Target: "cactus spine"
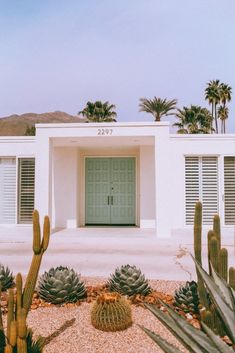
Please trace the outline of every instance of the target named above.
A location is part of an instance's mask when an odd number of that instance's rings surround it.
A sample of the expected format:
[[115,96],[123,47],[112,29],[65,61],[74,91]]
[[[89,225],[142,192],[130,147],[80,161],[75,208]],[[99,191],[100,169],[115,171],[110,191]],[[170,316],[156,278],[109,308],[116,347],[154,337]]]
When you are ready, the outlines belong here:
[[28,275],[26,279],[25,287],[23,293],[23,306],[28,314],[32,300],[33,294],[36,284],[37,279],[42,258],[43,254],[46,250],[48,246],[49,242],[50,230],[50,225],[49,218],[46,216],[44,219],[43,238],[41,242],[41,235],[38,210],[33,212],[33,251],[34,253],[30,268]]
[[[16,300],[14,300],[14,290],[9,288],[8,295],[8,308],[6,341],[3,327],[1,311],[1,306],[0,309],[0,341],[1,347],[4,347],[4,353],[14,353],[17,348],[17,353],[27,353],[27,341],[30,331],[27,327],[26,321],[28,312],[30,308],[41,262],[43,254],[46,250],[49,244],[50,226],[49,218],[46,216],[44,220],[43,235],[42,243],[41,238],[39,220],[39,215],[37,211],[34,211],[33,216],[33,251],[34,253],[32,261],[25,284],[24,291],[22,288],[22,277],[20,273],[17,274],[16,279]],[[41,348],[43,345],[42,339],[39,339]],[[1,286],[0,288],[0,295],[1,293]]]

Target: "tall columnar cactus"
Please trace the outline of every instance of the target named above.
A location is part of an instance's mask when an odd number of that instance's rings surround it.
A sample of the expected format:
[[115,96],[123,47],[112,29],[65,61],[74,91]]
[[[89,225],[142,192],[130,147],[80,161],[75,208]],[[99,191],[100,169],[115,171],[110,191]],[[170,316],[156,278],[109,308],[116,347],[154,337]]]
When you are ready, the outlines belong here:
[[[200,265],[202,264],[202,254],[201,256],[202,248],[202,239],[201,241],[202,233],[202,204],[201,202],[197,202],[195,206],[194,225],[194,254],[195,258]],[[205,307],[208,308],[208,304],[207,295],[203,280],[202,279],[200,273],[196,270],[197,271],[197,275],[198,281],[197,280],[198,288],[198,292],[201,304]]]
[[18,308],[17,313],[17,319],[16,316],[16,309],[14,301],[14,294],[13,290],[9,290],[8,305],[7,329],[7,342],[5,344],[4,352],[15,352],[17,347],[17,353],[27,353],[27,334],[26,315],[26,311],[22,308]]
[[216,237],[214,236],[212,236],[209,240],[209,245],[208,243],[209,251],[208,256],[210,260],[210,264],[212,265],[216,272],[218,272],[218,264],[219,246],[218,241]]
[[229,269],[229,283],[230,287],[234,289],[235,291],[235,268],[231,267]]
[[[24,290],[22,284],[22,276],[18,273],[16,277],[16,300],[14,300],[14,290],[9,288],[8,295],[8,305],[7,326],[6,339],[4,332],[1,313],[1,306],[0,309],[0,347],[4,348],[4,353],[14,353],[17,349],[17,353],[27,353],[28,349],[30,350],[32,343],[32,334],[31,330],[28,330],[26,323],[27,315],[31,305],[42,257],[48,246],[50,233],[50,225],[49,218],[46,216],[44,220],[43,237],[41,242],[41,238],[39,220],[39,215],[37,211],[34,211],[33,216],[33,248],[34,254],[25,285]],[[42,352],[43,343],[41,339],[33,343],[34,347],[34,352],[36,353]]]
[[218,240],[218,247],[220,250],[221,246],[221,234],[220,219],[219,215],[215,215],[213,218],[213,230],[217,240]]
[[27,313],[28,313],[32,300],[33,294],[36,284],[40,266],[43,254],[46,250],[48,246],[49,242],[50,230],[50,224],[49,217],[45,216],[44,220],[43,233],[43,238],[41,242],[41,233],[39,219],[39,214],[36,209],[33,214],[33,251],[34,253],[30,268],[28,275],[26,279],[25,288],[24,287],[22,302],[23,300],[23,306]]
[[[213,219],[213,229],[208,232],[207,238],[208,242],[207,246],[208,250],[208,256],[209,274],[212,275],[212,267],[227,283],[228,277],[228,253],[226,249],[221,247],[221,240],[220,217],[216,214]],[[201,311],[201,319],[206,323],[216,332],[223,336],[224,333],[224,328],[221,322],[220,316],[214,308],[208,299],[207,293],[202,279],[200,275],[197,270],[198,282],[198,290],[200,301],[203,307],[205,307]],[[197,202],[195,207],[194,228],[194,249],[196,261],[202,264],[201,249],[201,232],[202,210],[202,206],[200,202]],[[233,288],[235,288],[235,268],[229,268],[229,285]]]
[[218,259],[218,272],[221,277],[227,282],[228,280],[228,253],[227,249],[223,248],[219,250]]
[[195,257],[198,263],[200,264],[202,263],[201,252],[201,244],[202,226],[202,206],[201,202],[197,202],[195,206],[194,225],[194,251]]

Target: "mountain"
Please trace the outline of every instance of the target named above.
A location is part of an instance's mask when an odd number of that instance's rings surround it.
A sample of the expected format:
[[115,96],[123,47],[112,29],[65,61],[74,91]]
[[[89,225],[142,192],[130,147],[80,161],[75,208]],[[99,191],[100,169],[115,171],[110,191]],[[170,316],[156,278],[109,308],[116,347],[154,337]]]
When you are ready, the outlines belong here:
[[30,127],[34,126],[37,123],[80,123],[86,121],[76,116],[75,116],[59,111],[49,112],[40,114],[32,113],[28,113],[20,115],[13,115],[6,117],[0,118],[0,136],[24,136],[27,126]]

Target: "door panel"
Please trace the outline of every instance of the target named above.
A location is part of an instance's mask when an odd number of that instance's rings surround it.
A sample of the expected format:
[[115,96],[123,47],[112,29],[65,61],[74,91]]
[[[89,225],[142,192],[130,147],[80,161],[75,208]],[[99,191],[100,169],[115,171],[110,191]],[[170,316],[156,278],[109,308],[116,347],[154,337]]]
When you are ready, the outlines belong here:
[[111,193],[112,199],[111,210],[111,224],[135,224],[135,158],[112,158],[111,161]]
[[127,224],[134,225],[135,221],[135,158],[86,158],[86,215],[85,220],[86,224],[108,224],[113,225],[118,224],[123,225]]
[[108,203],[109,187],[110,173],[109,160],[106,158],[87,158],[86,161],[86,221],[85,219],[86,224],[106,224],[110,223],[110,208]]

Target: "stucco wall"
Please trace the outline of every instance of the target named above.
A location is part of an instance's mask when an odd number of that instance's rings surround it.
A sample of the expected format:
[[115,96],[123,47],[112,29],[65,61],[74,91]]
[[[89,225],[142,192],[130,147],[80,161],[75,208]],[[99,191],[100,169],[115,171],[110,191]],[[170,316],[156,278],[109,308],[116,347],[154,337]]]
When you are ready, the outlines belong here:
[[58,228],[75,228],[77,225],[77,187],[78,183],[77,176],[77,148],[61,147],[56,147],[53,151],[53,158],[52,194],[52,226]]
[[140,158],[139,156],[140,164],[139,162],[140,168],[140,226],[142,228],[155,228],[155,159],[154,146],[140,146]]
[[22,157],[26,156],[27,157],[34,157],[36,149],[35,138],[29,137],[0,137],[0,154],[1,158],[3,156],[8,157],[6,156]]

